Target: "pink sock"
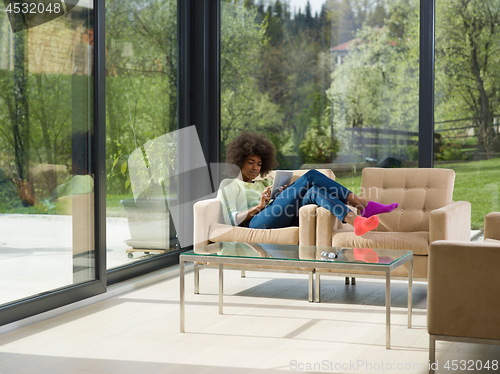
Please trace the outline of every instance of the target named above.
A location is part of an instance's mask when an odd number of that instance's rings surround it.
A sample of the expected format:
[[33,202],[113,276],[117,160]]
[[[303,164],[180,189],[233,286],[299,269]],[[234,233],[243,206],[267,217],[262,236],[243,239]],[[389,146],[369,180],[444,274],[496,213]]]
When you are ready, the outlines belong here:
[[365,208],[361,213],[362,218],[363,217],[368,218],[375,215],[383,213],[387,213],[391,212],[399,206],[398,203],[394,203],[387,205],[372,201],[369,201],[367,206]]
[[354,229],[355,235],[360,236],[361,236],[377,227],[379,223],[379,219],[377,216],[373,216],[368,218],[357,216],[354,221]]

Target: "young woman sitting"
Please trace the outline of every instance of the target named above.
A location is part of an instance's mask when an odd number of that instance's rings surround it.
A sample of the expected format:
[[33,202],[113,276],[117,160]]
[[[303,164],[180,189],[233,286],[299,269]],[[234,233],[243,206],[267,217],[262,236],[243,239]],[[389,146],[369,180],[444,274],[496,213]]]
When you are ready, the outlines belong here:
[[[253,228],[268,229],[298,226],[298,214],[300,207],[309,204],[315,204],[328,210],[338,218],[341,222],[353,225],[355,234],[360,236],[376,228],[379,222],[377,214],[390,212],[399,207],[397,203],[386,205],[371,201],[356,195],[344,186],[315,170],[310,170],[290,185],[282,187],[276,198],[271,201],[270,195],[273,182],[272,178],[266,178],[267,174],[277,166],[275,147],[263,136],[247,132],[244,132],[227,145],[226,162],[237,166],[240,170],[239,176],[233,180],[222,184],[218,196],[226,210],[224,216],[228,218],[230,224]],[[356,207],[360,213],[359,217],[346,206]],[[263,179],[255,180],[260,175]]]

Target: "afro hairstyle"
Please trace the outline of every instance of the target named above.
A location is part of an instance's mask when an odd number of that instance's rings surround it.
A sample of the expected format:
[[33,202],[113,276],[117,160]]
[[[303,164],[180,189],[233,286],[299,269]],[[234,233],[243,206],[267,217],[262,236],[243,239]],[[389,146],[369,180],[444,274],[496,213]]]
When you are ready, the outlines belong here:
[[269,140],[266,139],[263,135],[249,132],[243,132],[227,145],[226,160],[227,163],[236,165],[241,169],[246,158],[251,155],[258,155],[262,160],[262,164],[260,174],[261,177],[265,177],[269,172],[279,165],[276,159],[276,149]]

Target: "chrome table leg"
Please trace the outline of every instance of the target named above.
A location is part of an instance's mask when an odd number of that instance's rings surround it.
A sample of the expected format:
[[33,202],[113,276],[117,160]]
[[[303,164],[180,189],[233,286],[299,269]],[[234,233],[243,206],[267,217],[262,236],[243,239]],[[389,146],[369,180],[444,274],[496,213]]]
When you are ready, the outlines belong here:
[[316,271],[315,278],[315,302],[319,303],[321,301],[320,298],[320,275],[318,271]]
[[413,259],[411,259],[409,263],[408,274],[408,328],[412,328],[412,299],[413,294],[412,296],[413,269]]
[[223,265],[221,262],[219,265],[219,314],[223,315]]
[[391,301],[391,297],[390,276],[390,270],[387,270],[386,275],[386,349],[390,349],[390,317]]
[[199,265],[195,264],[194,265],[194,294],[199,294]]
[[313,272],[309,272],[309,281],[308,294],[309,302],[314,302],[314,294],[313,277]]
[[435,340],[434,336],[430,335],[429,338],[429,374],[434,374],[435,370],[434,371],[435,364],[434,366],[435,360]]
[[180,270],[180,332],[183,333],[185,332],[185,281],[184,266],[184,262],[181,258],[179,262]]

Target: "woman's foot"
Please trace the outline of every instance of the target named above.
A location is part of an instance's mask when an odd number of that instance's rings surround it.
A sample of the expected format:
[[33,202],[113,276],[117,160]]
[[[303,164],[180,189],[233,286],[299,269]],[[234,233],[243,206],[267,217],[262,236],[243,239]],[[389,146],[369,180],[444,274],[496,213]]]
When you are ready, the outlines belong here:
[[372,216],[384,213],[388,213],[391,212],[399,206],[398,203],[394,203],[390,204],[387,205],[372,201],[369,201],[366,207],[362,210],[361,215],[363,217],[368,218]]
[[361,236],[377,227],[379,223],[379,219],[377,216],[373,216],[368,218],[361,217],[359,216],[355,218],[354,223],[354,231],[355,235],[360,236]]

